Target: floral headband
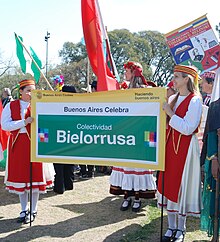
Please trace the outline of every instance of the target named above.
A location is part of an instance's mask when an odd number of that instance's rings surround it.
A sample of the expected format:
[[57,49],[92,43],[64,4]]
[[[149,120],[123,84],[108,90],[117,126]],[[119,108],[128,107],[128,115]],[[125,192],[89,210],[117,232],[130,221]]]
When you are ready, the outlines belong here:
[[135,71],[135,77],[141,77],[142,80],[144,85],[148,86],[147,82],[143,75],[143,70],[141,64],[137,63],[139,62],[128,61],[128,62],[124,64],[124,69],[131,69],[132,72]]
[[208,71],[206,72],[201,76],[205,78],[210,78],[214,80],[215,78],[215,72],[211,71]]

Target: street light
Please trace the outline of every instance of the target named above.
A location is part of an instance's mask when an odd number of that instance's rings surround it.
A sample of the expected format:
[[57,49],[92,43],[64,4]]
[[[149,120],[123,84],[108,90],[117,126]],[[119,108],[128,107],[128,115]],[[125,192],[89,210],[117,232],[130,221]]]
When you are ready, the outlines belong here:
[[46,45],[46,79],[47,77],[48,63],[48,39],[50,38],[50,34],[47,30],[47,33],[45,37]]

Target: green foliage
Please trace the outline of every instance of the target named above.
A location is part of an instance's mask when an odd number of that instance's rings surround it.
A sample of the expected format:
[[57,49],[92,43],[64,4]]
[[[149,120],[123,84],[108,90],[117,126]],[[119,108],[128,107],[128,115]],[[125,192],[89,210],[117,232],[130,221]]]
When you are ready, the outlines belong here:
[[[161,33],[154,31],[141,31],[136,33],[132,33],[126,29],[119,29],[108,32],[108,34],[112,56],[116,65],[121,81],[124,79],[124,71],[123,64],[129,60],[139,62],[143,67],[143,72],[146,79],[153,81],[159,86],[164,86],[171,78],[174,62],[171,56],[164,37]],[[53,82],[52,78],[56,75],[63,75],[65,80],[65,84],[69,84],[73,85],[77,88],[78,92],[82,92],[82,88],[86,88],[88,79],[90,83],[97,78],[93,73],[87,57],[86,47],[81,42],[75,43],[69,42],[65,42],[62,49],[59,51],[59,55],[62,59],[62,63],[54,67],[50,67],[48,71],[48,80],[53,87]],[[0,57],[0,68],[3,69],[2,76],[0,72],[0,90],[5,87],[14,88],[19,81],[25,78],[34,78],[30,75],[23,75],[21,72],[20,67],[16,67],[10,64],[10,65],[5,61],[1,61],[1,54]],[[36,88],[43,89],[49,89],[48,85],[42,76]],[[3,64],[3,68],[1,68],[1,64]],[[11,72],[7,72],[9,68]]]
[[[158,86],[165,86],[170,79],[173,68],[174,63],[166,43],[164,36],[158,32],[154,31],[144,31],[133,33],[126,29],[121,29],[108,32],[108,34],[112,56],[115,62],[121,80],[123,80],[124,71],[123,64],[129,60],[134,61],[140,62],[143,67],[143,71],[144,75],[147,79],[157,83]],[[86,55],[86,51],[85,46],[81,43],[74,44],[70,42],[66,42],[63,46],[63,50],[59,51],[59,56],[62,57],[63,65],[70,65],[68,67],[69,71],[72,70],[71,79],[72,81],[81,83],[86,83],[87,77],[87,68],[85,64]],[[95,76],[90,74],[89,78],[91,83]],[[78,63],[78,68],[72,63]],[[90,73],[92,72],[90,68]]]

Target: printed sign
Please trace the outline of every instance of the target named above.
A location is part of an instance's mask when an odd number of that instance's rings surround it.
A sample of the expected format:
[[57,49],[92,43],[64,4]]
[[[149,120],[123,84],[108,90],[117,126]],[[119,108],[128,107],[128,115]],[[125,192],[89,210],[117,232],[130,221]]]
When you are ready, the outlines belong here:
[[201,72],[202,75],[206,71],[215,70],[218,66],[218,62],[220,51],[220,47],[217,39],[205,14],[204,16],[201,17],[173,31],[165,35],[168,46],[173,56],[174,60],[176,64],[191,65],[196,66]]
[[31,131],[32,155],[32,161],[85,164],[104,165],[116,165],[121,166],[150,168],[164,170],[165,132],[165,114],[161,107],[166,95],[166,88],[142,88],[137,89],[114,91],[78,94],[35,90],[32,94],[32,115],[37,121],[33,123]]

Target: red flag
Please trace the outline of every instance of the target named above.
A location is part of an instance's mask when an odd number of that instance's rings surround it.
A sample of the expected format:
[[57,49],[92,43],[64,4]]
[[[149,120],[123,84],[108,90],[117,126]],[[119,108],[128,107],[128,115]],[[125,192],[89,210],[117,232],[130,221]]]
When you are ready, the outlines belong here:
[[97,0],[81,0],[82,22],[85,42],[87,51],[91,66],[95,75],[97,76],[97,91],[115,90],[119,89],[119,85],[116,79],[110,70],[107,64],[104,53],[103,44],[106,44],[104,38],[105,34],[102,32],[104,31],[102,27],[101,18],[98,6]]
[[[2,148],[3,152],[5,149],[6,151],[8,138],[9,136],[9,132],[2,130],[1,125],[0,126],[0,141]],[[2,103],[0,100],[0,120],[1,118],[2,111],[3,109]]]

